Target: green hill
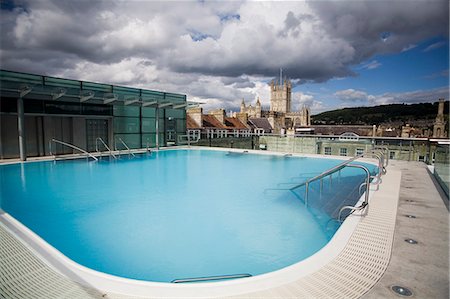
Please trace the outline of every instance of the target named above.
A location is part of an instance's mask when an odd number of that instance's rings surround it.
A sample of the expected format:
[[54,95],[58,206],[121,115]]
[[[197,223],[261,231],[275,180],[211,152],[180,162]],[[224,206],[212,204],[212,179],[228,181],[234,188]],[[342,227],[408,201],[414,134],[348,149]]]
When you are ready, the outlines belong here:
[[[420,120],[426,120],[433,121],[436,117],[438,110],[438,102],[433,103],[405,104],[395,104],[366,107],[346,108],[324,112],[316,115],[312,115],[312,124],[349,124],[372,125],[378,125],[381,123],[398,122],[400,121],[405,123]],[[446,101],[444,105],[444,111],[445,117],[448,121],[449,101]]]

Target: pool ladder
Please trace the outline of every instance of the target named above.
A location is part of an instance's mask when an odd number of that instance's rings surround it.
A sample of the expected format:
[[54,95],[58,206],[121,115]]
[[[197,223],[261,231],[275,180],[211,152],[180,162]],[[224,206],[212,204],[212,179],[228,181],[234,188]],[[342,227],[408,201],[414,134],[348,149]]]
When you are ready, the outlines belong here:
[[[330,185],[331,187],[333,174],[337,172],[340,176],[340,171],[346,167],[358,168],[363,170],[366,174],[366,178],[363,183],[359,187],[359,192],[361,193],[362,188],[365,187],[365,197],[363,202],[358,207],[344,206],[340,209],[337,220],[342,221],[341,217],[343,210],[350,210],[350,214],[356,211],[365,211],[367,214],[367,209],[369,202],[370,183],[376,185],[378,190],[378,185],[382,182],[381,176],[386,173],[386,167],[388,164],[388,153],[385,147],[375,147],[369,151],[360,155],[358,155],[335,166],[301,183],[295,184],[295,186],[288,188],[275,188],[265,189],[264,193],[269,190],[281,190],[290,191],[298,197],[294,191],[300,187],[305,186],[305,193],[303,201],[307,207],[308,205],[308,199],[310,183],[320,180],[320,191],[322,191],[323,185],[323,180],[325,177],[329,177]],[[378,159],[378,172],[376,176],[371,176],[370,171],[364,166],[357,164],[349,164],[352,162],[360,158],[367,157],[367,156]],[[294,183],[280,183],[287,185],[291,185]]]
[[[128,150],[128,154],[134,157],[135,157],[135,154],[131,152],[131,150],[123,140],[119,137],[118,139],[123,146]],[[120,154],[120,150],[118,150],[117,145],[117,139],[115,142],[115,150],[119,152],[119,156]]]
[[233,279],[250,277],[253,275],[246,273],[242,274],[239,274],[223,275],[212,276],[202,277],[189,278],[177,279],[172,280],[171,283],[186,283],[193,282],[212,281],[216,280]]
[[[58,140],[53,138],[49,142],[49,149],[50,155],[53,155],[52,150],[52,143],[57,143],[71,148],[79,151],[85,154],[89,157],[90,157],[96,161],[98,161],[98,158],[97,158],[90,153],[72,144]],[[54,156],[56,160],[56,152]]]
[[110,156],[114,157],[113,158],[117,159],[117,158],[112,151],[104,141],[101,137],[97,137],[99,138],[96,138],[96,151],[101,154],[101,153],[98,146],[99,144],[98,142],[100,141],[103,145],[109,152]]

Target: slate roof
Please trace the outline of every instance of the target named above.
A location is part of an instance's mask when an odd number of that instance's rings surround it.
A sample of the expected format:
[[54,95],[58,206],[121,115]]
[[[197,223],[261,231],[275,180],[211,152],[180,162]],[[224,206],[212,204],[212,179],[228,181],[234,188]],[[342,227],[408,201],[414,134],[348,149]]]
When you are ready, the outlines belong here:
[[259,128],[264,129],[265,133],[269,133],[273,130],[267,118],[251,118],[250,120],[249,118],[249,123],[255,128]]
[[248,129],[246,125],[241,122],[238,118],[228,117],[226,118],[225,119],[225,124],[226,124],[228,128],[232,129],[236,129],[243,130]]

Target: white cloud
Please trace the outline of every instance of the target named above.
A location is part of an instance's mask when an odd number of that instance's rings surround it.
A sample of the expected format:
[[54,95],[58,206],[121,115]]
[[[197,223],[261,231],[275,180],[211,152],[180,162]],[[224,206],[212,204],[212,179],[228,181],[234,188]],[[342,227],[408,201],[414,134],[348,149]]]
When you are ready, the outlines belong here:
[[365,69],[366,69],[370,70],[375,69],[381,66],[382,64],[376,60],[372,60],[374,61],[371,61],[367,63],[363,64],[362,68]]
[[294,111],[298,111],[304,106],[310,108],[311,114],[316,114],[320,113],[329,109],[324,103],[324,101],[317,99],[315,95],[298,91],[293,93],[292,98],[292,110]]
[[448,87],[442,87],[438,88],[425,90],[417,90],[408,92],[390,93],[385,93],[376,95],[372,95],[362,91],[351,89],[343,90],[339,91],[334,94],[337,98],[344,102],[340,107],[359,106],[370,106],[391,104],[398,103],[404,103],[408,104],[415,103],[434,102],[441,98],[449,99],[449,91]]
[[369,101],[370,105],[379,105],[399,103],[405,103],[410,104],[414,103],[435,102],[440,98],[449,99],[449,91],[448,87],[443,87],[439,88],[425,90],[417,90],[408,92],[398,93],[385,93],[380,95],[370,96]]
[[442,41],[438,42],[437,42],[430,45],[423,50],[423,52],[426,52],[431,51],[435,49],[437,49],[446,45],[446,42]]
[[352,102],[357,101],[365,101],[369,100],[369,96],[366,92],[352,89],[347,89],[345,90],[338,91],[334,94],[339,100],[344,101],[348,101]]
[[415,48],[418,46],[415,44],[411,44],[407,46],[402,49],[401,52],[405,52]]
[[[365,69],[375,69],[381,65],[373,56],[379,54],[398,52],[408,49],[427,38],[439,35],[448,36],[448,3],[444,1],[392,1],[388,6],[374,1],[362,1],[349,5],[349,1],[271,1],[204,1],[69,1],[49,0],[29,1],[23,0],[22,8],[0,11],[2,21],[0,51],[1,67],[6,69],[162,90],[187,94],[189,98],[203,100],[211,107],[215,105],[237,110],[242,98],[251,103],[260,95],[263,106],[269,106],[269,90],[267,83],[282,67],[294,82],[323,82],[333,78],[344,78],[354,74],[350,67],[362,64]],[[336,93],[337,97],[351,103],[371,100],[370,96],[359,91],[347,89],[346,93]],[[312,108],[319,110],[326,106],[323,100],[311,99],[309,94],[299,94],[299,102],[311,103]],[[380,33],[391,32],[385,42],[381,41]],[[439,42],[429,46],[429,50],[441,46]]]

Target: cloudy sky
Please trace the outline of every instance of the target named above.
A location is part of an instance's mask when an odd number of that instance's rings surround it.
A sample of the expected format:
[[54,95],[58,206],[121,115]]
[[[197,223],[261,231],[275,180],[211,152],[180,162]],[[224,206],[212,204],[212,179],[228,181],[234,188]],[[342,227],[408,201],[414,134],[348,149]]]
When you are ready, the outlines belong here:
[[204,102],[204,110],[221,107],[227,110],[238,110],[242,97],[250,104],[259,96],[264,107],[269,105],[269,81],[279,76],[281,67],[294,84],[293,101],[294,109],[306,104],[316,113],[343,107],[364,106],[393,103],[411,103],[435,101],[439,98],[449,98],[449,5],[447,0],[419,0],[385,1],[381,0],[311,1],[169,1],[57,0],[1,0],[0,21],[1,26],[0,61],[2,69],[91,81],[183,93],[188,95],[188,100]]

